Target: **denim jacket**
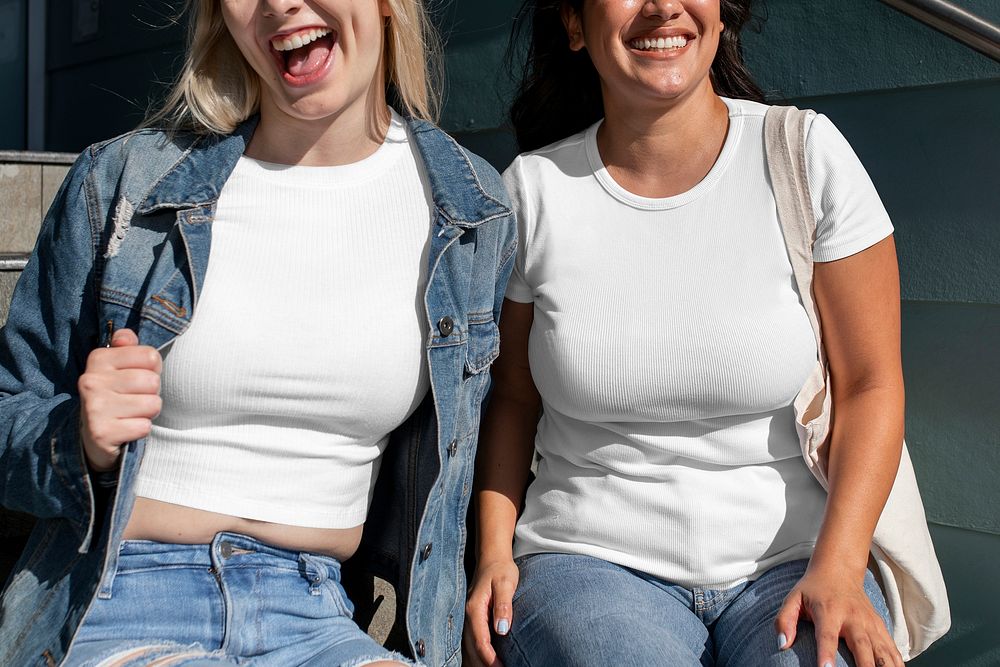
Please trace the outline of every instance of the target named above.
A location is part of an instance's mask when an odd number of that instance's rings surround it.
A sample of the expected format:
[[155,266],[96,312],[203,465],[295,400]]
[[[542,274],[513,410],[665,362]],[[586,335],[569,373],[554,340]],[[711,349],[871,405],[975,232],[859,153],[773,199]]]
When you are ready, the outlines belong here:
[[[78,382],[90,351],[102,343],[107,323],[136,330],[140,343],[162,349],[189,326],[206,274],[214,212],[220,191],[255,130],[253,118],[230,135],[168,137],[155,129],[134,132],[84,150],[67,176],[43,224],[34,252],[14,292],[7,324],[0,332],[0,505],[40,518],[0,600],[0,665],[54,665],[62,662],[92,599],[112,596],[110,582],[122,534],[134,502],[134,482],[145,447],[143,439],[124,446],[116,489],[106,503],[88,472],[80,440]],[[459,665],[466,585],[463,566],[465,526],[481,407],[489,385],[488,369],[499,350],[497,321],[517,242],[513,216],[497,172],[428,122],[409,120],[409,127],[428,174],[435,210],[430,237],[428,280],[424,301],[429,332],[426,346],[432,390],[415,413],[392,433],[382,464],[360,551],[350,562],[388,579],[397,589],[397,621],[405,627],[404,649],[427,665]],[[359,329],[359,345],[370,339]]]

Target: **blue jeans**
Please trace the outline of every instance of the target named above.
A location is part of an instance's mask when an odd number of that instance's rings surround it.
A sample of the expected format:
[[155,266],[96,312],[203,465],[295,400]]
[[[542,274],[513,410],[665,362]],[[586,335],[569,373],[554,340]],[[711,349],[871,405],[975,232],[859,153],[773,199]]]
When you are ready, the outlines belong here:
[[[507,636],[494,636],[493,643],[505,667],[603,667],[609,665],[645,667],[657,666],[778,667],[815,667],[817,659],[812,624],[801,621],[793,648],[779,652],[774,620],[787,594],[805,572],[808,560],[798,560],[776,566],[757,579],[725,590],[687,589],[591,556],[545,553],[519,557],[520,581],[513,600],[513,624]],[[875,608],[889,626],[889,615],[882,592],[870,571],[863,585]],[[842,640],[836,665],[842,667],[856,664]]]
[[182,545],[143,541],[122,541],[110,599],[96,599],[85,616],[67,656],[66,665],[92,667],[105,661],[118,665],[145,665],[172,655],[177,661],[167,660],[167,665],[200,665],[241,664],[285,666],[304,665],[356,667],[380,660],[409,661],[384,649],[352,621],[353,607],[340,583],[340,564],[335,558],[276,549],[240,534],[219,533],[210,545]]

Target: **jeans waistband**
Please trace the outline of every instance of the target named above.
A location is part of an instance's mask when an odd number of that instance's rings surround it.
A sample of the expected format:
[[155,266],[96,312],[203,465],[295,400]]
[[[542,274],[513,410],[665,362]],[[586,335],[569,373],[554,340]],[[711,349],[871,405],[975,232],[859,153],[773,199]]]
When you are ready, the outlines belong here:
[[327,579],[340,582],[340,564],[338,560],[330,556],[290,550],[269,545],[249,536],[230,532],[219,532],[209,544],[184,544],[166,543],[144,540],[123,540],[118,547],[118,558],[112,559],[114,570],[108,578],[107,597],[111,597],[114,579],[118,574],[136,570],[164,567],[201,567],[219,572],[229,568],[279,568],[298,571],[311,582],[319,583]]

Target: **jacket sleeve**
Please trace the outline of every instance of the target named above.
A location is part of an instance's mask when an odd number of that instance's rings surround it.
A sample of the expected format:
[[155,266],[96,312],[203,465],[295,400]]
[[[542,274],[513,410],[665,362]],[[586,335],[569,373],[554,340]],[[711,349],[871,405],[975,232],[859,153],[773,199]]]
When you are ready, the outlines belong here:
[[32,255],[14,290],[6,324],[0,331],[0,505],[41,518],[68,518],[79,534],[83,550],[89,541],[94,509],[93,497],[79,433],[79,406],[77,381],[85,366],[86,357],[98,339],[95,261],[98,234],[89,211],[94,199],[87,186],[92,157],[89,150],[82,154],[69,172],[45,218]]

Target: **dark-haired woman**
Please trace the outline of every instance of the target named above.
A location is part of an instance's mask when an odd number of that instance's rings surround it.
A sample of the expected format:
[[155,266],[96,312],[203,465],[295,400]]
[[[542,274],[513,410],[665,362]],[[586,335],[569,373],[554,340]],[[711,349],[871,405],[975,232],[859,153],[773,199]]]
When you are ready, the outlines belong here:
[[[523,153],[504,174],[519,220],[521,245],[503,311],[502,349],[480,445],[478,567],[467,604],[466,651],[473,663],[519,665],[900,665],[947,629],[947,603],[932,549],[911,550],[911,561],[887,561],[903,529],[879,523],[897,473],[913,476],[902,452],[903,392],[899,341],[898,278],[891,223],[862,165],[828,118],[810,115],[805,150],[811,203],[818,223],[813,249],[815,301],[822,316],[822,341],[832,374],[833,432],[820,449],[819,477],[804,460],[795,399],[818,362],[821,348],[798,290],[777,215],[762,139],[766,107],[740,59],[739,30],[749,17],[749,2],[721,0],[539,0],[526,4],[534,29],[526,77],[512,115]],[[929,545],[918,501],[901,512],[916,524],[906,539]],[[870,551],[878,563],[886,594],[868,568]],[[536,477],[526,490],[533,444],[538,454]],[[872,540],[877,526],[893,536],[888,546]],[[928,605],[913,607],[919,586]]]

